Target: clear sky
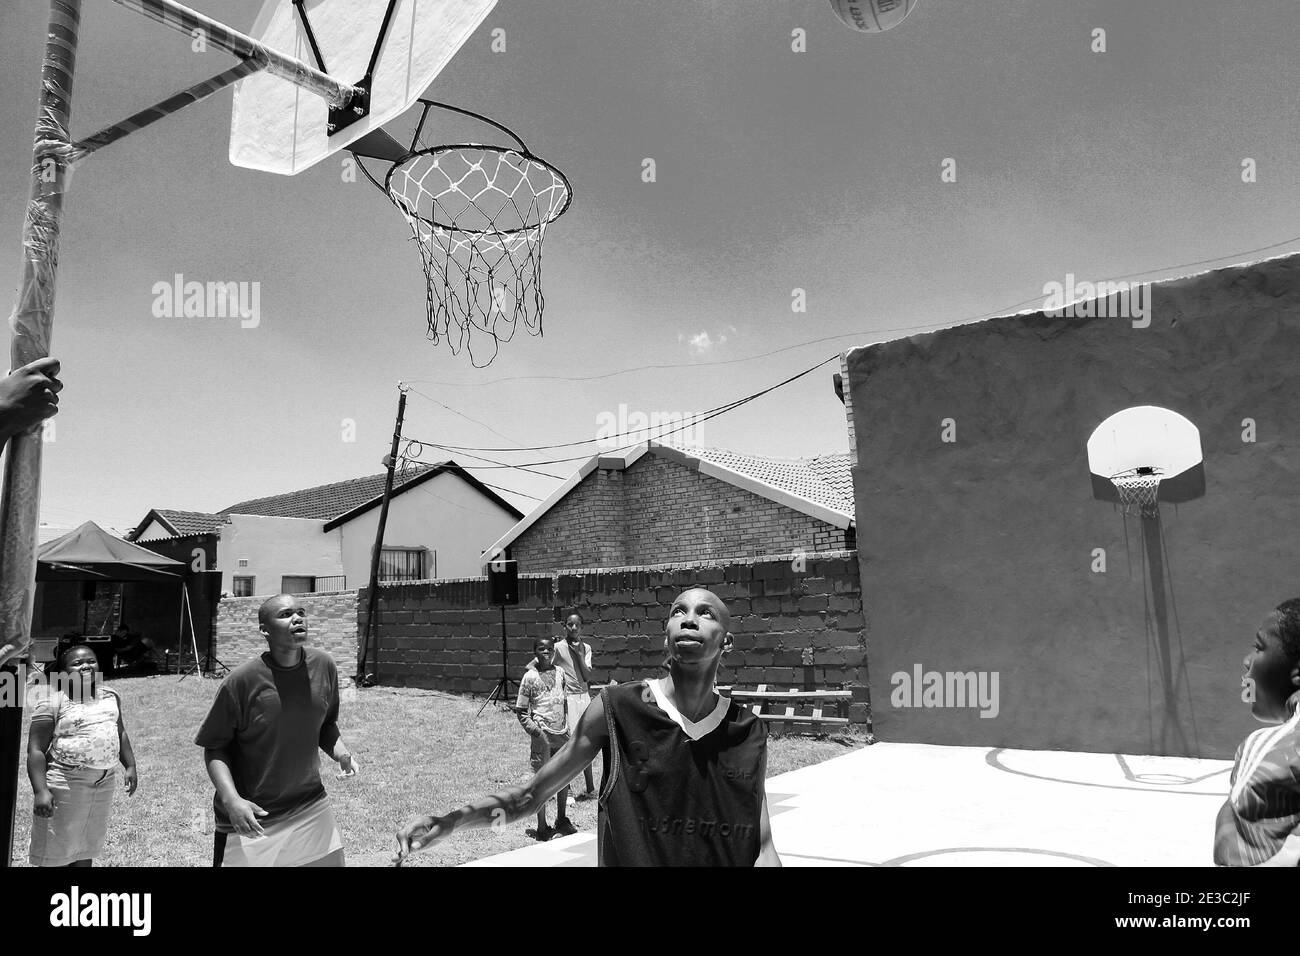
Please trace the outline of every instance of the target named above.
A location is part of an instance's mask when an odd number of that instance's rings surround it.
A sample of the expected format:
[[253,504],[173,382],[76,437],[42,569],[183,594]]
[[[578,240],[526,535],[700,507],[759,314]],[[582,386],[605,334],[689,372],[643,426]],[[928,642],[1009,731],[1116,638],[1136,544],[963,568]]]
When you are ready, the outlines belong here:
[[[845,348],[1010,310],[1070,273],[1096,280],[1143,272],[1153,278],[1298,248],[1300,25],[1293,0],[981,0],[924,0],[902,27],[864,37],[841,25],[824,0],[503,0],[428,93],[504,121],[574,182],[575,201],[545,239],[545,337],[517,336],[486,370],[425,341],[423,277],[403,219],[368,182],[343,183],[337,158],[290,179],[228,164],[229,90],[100,152],[76,169],[66,205],[53,344],[67,388],[45,460],[42,520],[64,526],[90,519],[124,531],[153,507],[212,511],[240,500],[377,472],[391,435],[398,380],[413,382],[405,433],[475,447],[592,439],[604,413],[697,411],[758,391]],[[231,64],[225,53],[191,54],[187,40],[105,0],[85,0],[72,128],[81,137]],[[16,284],[47,3],[40,0],[0,3],[0,220],[8,234],[10,289]],[[833,365],[701,427],[700,444],[791,458],[847,450],[843,411],[831,388]],[[260,325],[242,329],[237,319],[154,318],[152,287],[180,272],[187,280],[260,282]],[[251,27],[261,0],[194,0],[200,10],[243,30]],[[479,471],[483,480],[541,497],[559,482],[513,470]],[[1241,162],[1255,159],[1259,181],[1243,184]],[[491,52],[491,30],[505,29],[506,52]],[[807,312],[791,311],[793,289],[806,290]],[[940,181],[946,158],[956,160],[956,183]],[[657,181],[642,182],[643,159],[655,159]],[[1095,28],[1106,30],[1106,53],[1092,51]],[[806,51],[792,51],[794,29],[806,30]],[[344,419],[356,421],[356,441],[344,441]]]

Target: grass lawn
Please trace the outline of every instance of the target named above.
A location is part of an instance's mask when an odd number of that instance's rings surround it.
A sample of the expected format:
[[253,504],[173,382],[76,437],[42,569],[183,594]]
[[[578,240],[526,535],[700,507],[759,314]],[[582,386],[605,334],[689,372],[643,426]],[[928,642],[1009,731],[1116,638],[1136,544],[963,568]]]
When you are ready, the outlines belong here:
[[[371,866],[390,865],[396,826],[414,814],[449,810],[529,778],[528,739],[514,716],[490,706],[477,716],[482,700],[417,689],[375,687],[345,690],[339,727],[362,768],[357,778],[337,779],[337,765],[323,757],[322,775],[342,831],[349,865]],[[115,679],[110,685],[122,695],[125,720],[137,756],[140,784],[134,797],[117,792],[107,844],[96,866],[211,866],[213,792],[193,737],[215,694],[218,681],[164,677]],[[410,865],[454,865],[530,845],[535,818],[502,828],[463,831],[447,842],[419,854]],[[817,763],[866,744],[862,734],[837,741],[804,737],[772,737],[769,750],[769,776]],[[26,724],[14,843],[14,864],[26,866],[31,821],[31,792],[25,772]],[[582,833],[595,831],[597,806],[595,800],[570,804],[569,817]],[[554,822],[554,799],[547,807],[547,822]],[[593,770],[599,788],[600,759]]]

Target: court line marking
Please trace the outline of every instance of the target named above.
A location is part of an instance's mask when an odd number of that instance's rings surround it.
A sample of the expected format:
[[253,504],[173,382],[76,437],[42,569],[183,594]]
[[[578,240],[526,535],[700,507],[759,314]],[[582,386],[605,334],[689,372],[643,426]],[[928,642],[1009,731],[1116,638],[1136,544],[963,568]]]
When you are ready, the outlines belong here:
[[1107,861],[1069,852],[1023,847],[950,847],[904,855],[886,860],[882,865],[888,867],[898,867],[910,861],[927,857],[958,853],[981,852],[1029,854],[1060,857],[1084,862],[1096,867],[1113,868],[1117,866]]
[[[1136,783],[1141,782],[1148,782],[1140,780],[1143,775],[1133,772],[1121,754],[1114,754],[1115,758],[1119,764],[1126,778]],[[1228,768],[1223,768],[1198,777],[1183,777],[1183,783],[1170,785],[1188,785],[1201,782],[1213,776],[1228,772]],[[1160,775],[1165,776],[1182,776],[1176,774]],[[1153,783],[1150,785],[1161,785]],[[1150,773],[1144,776],[1151,776]]]
[[[1157,789],[1155,784],[1145,787],[1139,787],[1071,780],[1035,774],[1012,768],[1001,763],[999,755],[1009,748],[993,748],[986,753],[985,762],[995,770],[1039,780],[1086,787],[1122,790],[1136,792],[1210,796],[1226,798],[1226,793],[1213,791],[1198,791],[1167,789]],[[1220,773],[1228,773],[1230,768],[1226,767],[1207,776],[1214,776]],[[1206,779],[1202,777],[1192,783]]]
[[789,857],[827,862],[846,863],[862,866],[871,867],[879,867],[883,865],[872,861],[831,857],[778,850],[778,855],[783,859]]

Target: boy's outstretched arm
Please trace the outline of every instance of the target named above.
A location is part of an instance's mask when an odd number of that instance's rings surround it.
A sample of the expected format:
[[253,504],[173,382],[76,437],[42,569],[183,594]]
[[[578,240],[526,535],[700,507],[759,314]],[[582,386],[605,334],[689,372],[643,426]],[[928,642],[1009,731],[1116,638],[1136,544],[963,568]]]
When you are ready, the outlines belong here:
[[766,796],[764,791],[760,813],[760,848],[758,856],[755,862],[755,866],[768,867],[779,867],[783,866],[773,844]]
[[531,816],[593,761],[609,737],[602,699],[597,696],[585,711],[573,736],[537,773],[528,783],[487,797],[441,816],[423,815],[410,819],[396,834],[398,851],[393,861],[399,865],[411,854],[441,841],[459,829],[505,824]]
[[754,865],[766,867],[781,867],[782,863],[775,849],[772,838],[766,793],[767,753],[765,743],[759,769],[760,811],[759,817],[760,839],[760,845],[759,852]]

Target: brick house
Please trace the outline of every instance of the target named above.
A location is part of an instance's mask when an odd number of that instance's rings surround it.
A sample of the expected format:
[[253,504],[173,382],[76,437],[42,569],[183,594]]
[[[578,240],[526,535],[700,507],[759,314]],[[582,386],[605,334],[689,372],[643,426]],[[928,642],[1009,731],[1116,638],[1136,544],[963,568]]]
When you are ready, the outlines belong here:
[[647,442],[620,456],[595,456],[541,504],[490,546],[485,555],[504,551],[517,562],[520,572],[553,572],[561,569],[621,567],[673,563],[693,563],[761,555],[855,549],[856,539],[850,459],[847,454],[801,459],[777,459],[706,448],[681,448]]

